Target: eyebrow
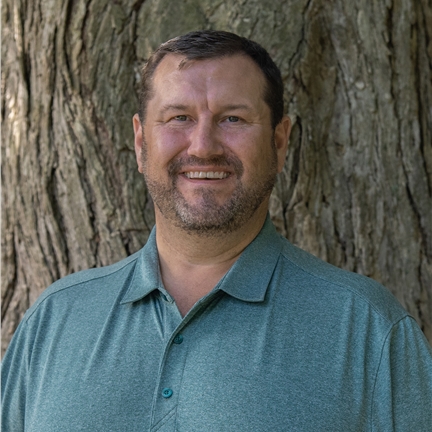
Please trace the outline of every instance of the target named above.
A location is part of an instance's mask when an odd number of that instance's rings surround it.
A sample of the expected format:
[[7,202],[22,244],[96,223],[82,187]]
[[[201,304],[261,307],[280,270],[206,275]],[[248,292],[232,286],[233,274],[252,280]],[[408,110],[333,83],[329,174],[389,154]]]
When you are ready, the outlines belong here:
[[[177,110],[181,111],[189,109],[188,108],[188,106],[183,104],[171,104],[163,106],[163,107],[161,111],[162,115],[168,111],[173,110]],[[228,104],[230,105],[226,105],[222,106],[222,110],[241,110],[252,111],[252,109],[250,106],[243,104]]]
[[250,106],[242,104],[232,104],[230,105],[224,105],[223,108],[225,110],[243,110],[252,111],[252,109]]
[[166,113],[167,111],[174,110],[178,110],[180,111],[187,110],[187,105],[179,104],[171,104],[163,106],[163,107],[161,111],[162,114]]

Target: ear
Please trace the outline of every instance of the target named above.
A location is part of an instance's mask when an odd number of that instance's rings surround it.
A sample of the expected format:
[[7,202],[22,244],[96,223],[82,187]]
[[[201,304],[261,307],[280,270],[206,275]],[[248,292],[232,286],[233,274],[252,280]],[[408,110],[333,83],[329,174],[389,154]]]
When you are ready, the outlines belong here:
[[134,139],[134,143],[136,158],[138,166],[138,172],[143,173],[142,159],[141,154],[142,154],[143,142],[143,135],[142,126],[138,114],[133,115],[133,125],[135,138]]
[[281,121],[276,127],[274,137],[277,155],[277,160],[278,174],[282,171],[285,161],[287,151],[288,147],[288,140],[290,135],[291,129],[291,121],[288,116],[284,116]]

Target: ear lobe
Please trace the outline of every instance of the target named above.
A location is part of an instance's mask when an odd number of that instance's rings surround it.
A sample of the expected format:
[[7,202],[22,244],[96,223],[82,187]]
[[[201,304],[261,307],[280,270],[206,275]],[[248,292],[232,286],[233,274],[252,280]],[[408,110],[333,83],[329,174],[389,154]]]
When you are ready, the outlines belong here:
[[134,139],[134,143],[136,158],[138,166],[138,171],[143,174],[142,159],[141,155],[142,153],[143,141],[143,137],[142,126],[138,114],[135,114],[133,117]]
[[291,130],[291,126],[292,126],[290,118],[288,116],[284,116],[281,121],[276,127],[274,136],[276,149],[277,153],[277,157],[278,173],[282,171],[285,161],[287,151],[288,147],[288,142]]

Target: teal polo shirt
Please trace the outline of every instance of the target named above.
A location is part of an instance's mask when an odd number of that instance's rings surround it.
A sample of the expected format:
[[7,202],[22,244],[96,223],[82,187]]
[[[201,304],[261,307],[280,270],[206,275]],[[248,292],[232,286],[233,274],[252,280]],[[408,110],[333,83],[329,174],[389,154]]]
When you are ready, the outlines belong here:
[[4,358],[2,371],[3,431],[126,431],[345,431],[432,431],[432,360],[431,349],[418,326],[387,290],[370,279],[338,269],[297,248],[277,234],[269,218],[262,230],[216,287],[182,318],[173,300],[164,288],[160,276],[154,230],[142,251],[112,266],[80,272],[60,280],[47,289],[25,315]]

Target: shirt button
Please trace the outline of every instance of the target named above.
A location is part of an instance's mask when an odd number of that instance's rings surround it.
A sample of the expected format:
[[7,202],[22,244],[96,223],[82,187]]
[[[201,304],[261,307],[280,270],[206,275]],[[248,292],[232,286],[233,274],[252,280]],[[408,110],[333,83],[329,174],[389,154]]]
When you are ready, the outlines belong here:
[[183,337],[181,334],[177,334],[173,340],[174,343],[176,344],[180,344],[182,343],[184,338]]
[[169,398],[171,397],[173,393],[172,389],[168,388],[164,388],[162,391],[162,396],[165,398]]

